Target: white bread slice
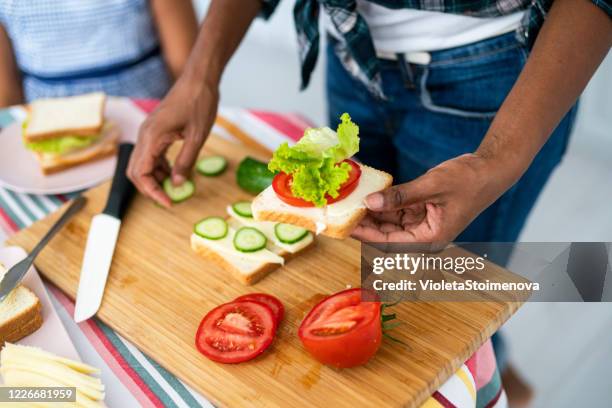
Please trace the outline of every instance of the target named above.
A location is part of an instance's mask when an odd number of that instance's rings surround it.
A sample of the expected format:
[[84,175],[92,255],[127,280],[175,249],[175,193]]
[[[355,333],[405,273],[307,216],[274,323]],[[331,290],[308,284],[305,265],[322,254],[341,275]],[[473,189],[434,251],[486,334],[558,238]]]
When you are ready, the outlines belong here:
[[28,108],[28,124],[23,136],[26,141],[31,141],[47,139],[65,135],[91,136],[99,134],[104,124],[104,112],[106,97],[105,93],[92,93],[83,95],[61,98],[40,99],[31,103]]
[[101,159],[115,154],[120,136],[120,131],[117,125],[107,122],[107,124],[103,129],[99,140],[86,148],[80,149],[61,155],[35,152],[36,157],[39,162],[42,172],[46,175],[58,172],[65,169],[76,166],[80,164]]
[[[273,271],[282,265],[279,263],[274,263],[257,260],[246,259],[236,250],[236,256],[230,256],[226,253],[221,253],[213,248],[210,241],[193,233],[191,236],[191,247],[196,253],[204,258],[213,262],[225,270],[230,272],[238,281],[245,285],[253,285]],[[269,240],[266,249],[282,257],[286,262],[298,254],[311,247],[314,241],[310,240],[306,245],[296,252],[290,253],[285,250],[274,245]],[[230,218],[227,220],[230,228],[237,229],[242,225],[239,222]]]
[[[0,348],[6,342],[15,342],[37,330],[41,326],[43,322],[40,302],[37,296],[30,290],[22,285],[18,285],[0,304]],[[0,281],[6,272],[4,266],[0,264]]]
[[355,190],[342,200],[324,207],[296,207],[288,204],[279,199],[271,186],[259,194],[253,201],[251,206],[255,221],[276,221],[296,225],[330,237],[342,239],[348,237],[356,226],[366,214],[367,210],[363,200],[368,194],[385,189],[392,184],[392,175],[359,163],[362,172],[358,185]]

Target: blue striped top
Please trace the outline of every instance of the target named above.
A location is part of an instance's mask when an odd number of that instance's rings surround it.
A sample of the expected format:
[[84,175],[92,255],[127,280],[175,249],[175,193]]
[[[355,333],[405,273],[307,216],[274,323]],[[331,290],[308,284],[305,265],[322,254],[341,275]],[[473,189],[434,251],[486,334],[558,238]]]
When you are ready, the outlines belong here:
[[143,0],[0,0],[0,22],[6,29],[11,39],[17,63],[23,75],[23,85],[27,101],[42,97],[61,96],[96,91],[103,91],[111,95],[147,98],[161,98],[167,91],[172,81],[159,52],[159,41],[148,2]]

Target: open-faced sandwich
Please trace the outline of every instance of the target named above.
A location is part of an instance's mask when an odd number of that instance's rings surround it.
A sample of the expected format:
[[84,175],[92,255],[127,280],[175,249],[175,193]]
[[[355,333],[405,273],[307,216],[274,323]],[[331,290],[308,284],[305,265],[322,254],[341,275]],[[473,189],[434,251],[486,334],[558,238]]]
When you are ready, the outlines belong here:
[[247,285],[254,284],[275,269],[282,265],[291,257],[309,247],[313,242],[313,234],[304,228],[278,222],[254,221],[250,201],[240,201],[227,207],[228,218],[216,216],[207,217],[196,224],[191,237],[191,246],[194,251],[205,258],[214,262],[234,275],[238,280]]
[[341,116],[341,122],[335,132],[327,127],[307,129],[301,139],[293,147],[284,142],[275,152],[268,166],[271,171],[279,173],[274,177],[272,185],[259,194],[252,203],[252,211],[255,220],[279,222],[301,227],[317,233],[336,238],[347,238],[366,213],[364,198],[369,194],[386,188],[392,184],[392,176],[387,173],[364,165],[349,159],[359,151],[359,127],[352,122],[350,116],[346,113]]
[[35,101],[28,106],[28,116],[23,125],[23,139],[26,148],[34,152],[44,174],[50,174],[74,166],[106,157],[115,153],[119,137],[119,131],[118,127],[104,118],[104,113],[106,98],[104,93],[94,93],[84,95],[64,98],[42,99]]

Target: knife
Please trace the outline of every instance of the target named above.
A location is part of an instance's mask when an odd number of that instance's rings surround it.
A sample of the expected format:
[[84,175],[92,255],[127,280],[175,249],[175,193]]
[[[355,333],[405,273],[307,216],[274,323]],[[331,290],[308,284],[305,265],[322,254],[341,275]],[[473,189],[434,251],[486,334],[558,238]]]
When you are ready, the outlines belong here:
[[94,315],[100,307],[114,251],[121,224],[121,220],[134,193],[134,187],[125,174],[134,145],[130,143],[120,144],[117,163],[106,205],[102,213],[93,217],[86,244],[77,294],[74,319],[77,323],[86,320]]
[[82,196],[77,196],[72,202],[66,210],[28,255],[28,256],[13,266],[4,276],[0,282],[0,302],[2,302],[5,298],[21,281],[31,266],[33,262],[39,253],[53,237],[64,225],[67,221],[83,207],[86,202],[86,198]]

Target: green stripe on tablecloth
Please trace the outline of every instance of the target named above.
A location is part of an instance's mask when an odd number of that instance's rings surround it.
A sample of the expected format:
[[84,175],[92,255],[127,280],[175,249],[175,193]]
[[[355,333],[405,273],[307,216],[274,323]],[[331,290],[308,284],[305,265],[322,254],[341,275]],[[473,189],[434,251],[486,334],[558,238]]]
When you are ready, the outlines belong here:
[[501,382],[501,378],[497,366],[493,375],[489,383],[477,391],[477,408],[484,408],[496,397],[500,390],[502,385]]
[[189,407],[201,407],[201,405],[197,402],[193,396],[181,382],[173,375],[149,357],[145,355],[145,357],[149,362],[177,393],[181,398],[181,399],[187,403]]
[[5,127],[9,125],[11,123],[15,121],[15,120],[8,110],[0,110],[0,127]]
[[146,384],[157,397],[161,400],[165,407],[169,408],[178,407],[171,398],[150,374],[138,361],[118,337],[116,333],[105,324],[99,320],[95,320],[102,330],[104,334],[130,366]]
[[24,203],[19,195],[12,191],[8,190],[6,190],[8,194],[19,207],[26,215],[29,219],[31,223],[37,220],[37,218],[30,210],[25,203]]
[[25,227],[25,223],[21,219],[13,210],[9,204],[8,199],[12,201],[14,205],[18,206],[11,197],[7,189],[3,189],[4,195],[0,195],[0,204],[8,216],[14,222],[18,229],[22,229]]
[[[40,195],[31,194],[29,195],[32,200],[41,210],[43,212],[48,215],[54,209],[49,209],[48,210],[47,205],[45,205],[42,200]],[[51,196],[47,196],[50,200],[52,205],[53,204],[57,206],[59,205],[59,199],[55,198],[58,202],[56,203],[53,199],[52,201]]]

